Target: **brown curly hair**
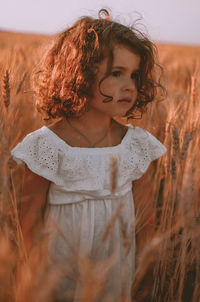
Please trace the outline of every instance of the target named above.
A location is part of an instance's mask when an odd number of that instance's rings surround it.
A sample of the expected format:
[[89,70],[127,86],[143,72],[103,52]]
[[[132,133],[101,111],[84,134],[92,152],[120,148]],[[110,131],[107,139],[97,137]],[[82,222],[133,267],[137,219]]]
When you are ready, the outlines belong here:
[[[36,97],[36,104],[38,111],[45,113],[47,119],[62,117],[81,116],[87,109],[88,100],[92,97],[93,86],[96,74],[96,67],[105,57],[109,57],[106,75],[103,80],[108,76],[111,71],[113,59],[113,48],[118,44],[127,46],[133,50],[133,52],[140,55],[140,67],[136,82],[138,92],[138,96],[134,105],[126,114],[127,118],[134,118],[134,113],[136,109],[142,113],[148,103],[154,100],[159,88],[165,93],[165,88],[161,85],[160,80],[156,76],[155,67],[157,66],[162,69],[155,61],[156,55],[156,47],[147,37],[134,27],[128,27],[117,22],[110,20],[110,16],[106,10],[99,11],[99,19],[95,19],[91,17],[82,17],[71,27],[57,36],[53,44],[40,64],[40,70],[33,73],[33,87]],[[106,18],[101,18],[101,12],[106,13]]]

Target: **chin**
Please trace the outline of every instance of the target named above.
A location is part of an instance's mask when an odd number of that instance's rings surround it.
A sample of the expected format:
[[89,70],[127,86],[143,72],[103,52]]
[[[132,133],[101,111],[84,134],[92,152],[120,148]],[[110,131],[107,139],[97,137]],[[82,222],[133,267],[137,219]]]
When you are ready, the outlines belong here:
[[129,111],[130,110],[122,112],[117,116],[123,117],[127,117],[127,114]]

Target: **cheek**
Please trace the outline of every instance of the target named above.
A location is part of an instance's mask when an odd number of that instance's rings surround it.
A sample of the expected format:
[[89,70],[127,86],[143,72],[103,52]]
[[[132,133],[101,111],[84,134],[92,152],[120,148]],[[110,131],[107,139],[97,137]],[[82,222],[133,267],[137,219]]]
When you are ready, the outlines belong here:
[[117,87],[117,86],[114,80],[109,78],[107,79],[106,79],[101,83],[100,88],[101,93],[105,94],[106,95],[112,96]]

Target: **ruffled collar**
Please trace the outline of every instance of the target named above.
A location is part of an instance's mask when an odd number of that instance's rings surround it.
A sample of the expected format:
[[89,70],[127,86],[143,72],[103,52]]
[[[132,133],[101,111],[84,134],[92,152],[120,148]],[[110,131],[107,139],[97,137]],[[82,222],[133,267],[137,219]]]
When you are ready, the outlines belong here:
[[113,151],[121,149],[121,148],[125,143],[128,139],[130,134],[130,129],[131,129],[135,128],[130,124],[125,125],[128,127],[128,128],[124,136],[119,144],[113,146],[101,147],[91,147],[93,148],[87,147],[80,147],[70,146],[67,142],[62,139],[54,132],[49,128],[47,126],[43,126],[41,129],[45,131],[55,140],[64,147],[66,147],[72,151],[91,152],[98,152]]

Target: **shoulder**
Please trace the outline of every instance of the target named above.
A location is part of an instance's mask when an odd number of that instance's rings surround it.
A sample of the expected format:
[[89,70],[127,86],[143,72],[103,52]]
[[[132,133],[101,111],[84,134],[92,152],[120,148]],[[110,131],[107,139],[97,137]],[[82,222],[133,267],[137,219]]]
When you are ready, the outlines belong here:
[[135,127],[131,125],[129,127],[130,137],[129,141],[130,145],[134,148],[137,146],[140,151],[141,151],[141,155],[143,153],[148,154],[152,161],[153,160],[157,159],[165,153],[167,149],[166,148],[158,139],[149,132],[146,130],[139,127]]
[[115,120],[112,121],[114,121],[113,124],[113,133],[114,133],[113,135],[116,141],[116,144],[121,142],[126,135],[128,130],[129,130],[129,126],[127,125],[122,124]]
[[41,137],[46,136],[47,131],[47,127],[46,126],[42,126],[41,128],[36,129],[36,130],[29,133],[25,135],[25,136],[19,144],[23,142],[31,141],[39,139]]
[[31,155],[32,153],[36,153],[44,151],[44,149],[49,149],[51,148],[55,149],[57,141],[54,138],[50,130],[47,126],[42,126],[42,127],[34,131],[27,134],[23,139],[23,140],[18,143],[11,151],[11,153],[23,151],[28,153]]
[[[59,133],[63,131],[63,119],[61,119],[63,118],[59,119],[50,123],[47,127],[52,131],[56,133],[57,134],[61,134]],[[66,123],[65,128],[67,125]]]
[[53,141],[54,136],[51,136],[47,127],[44,126],[26,135],[23,140],[14,147],[11,151],[11,155],[13,159],[17,162],[17,164],[25,163],[31,171],[50,180],[54,179],[51,176],[56,173],[58,164],[58,148],[56,145],[56,141]]
[[166,151],[165,146],[155,137],[149,132],[139,127],[135,127],[129,124],[129,129],[127,134],[124,140],[124,154],[123,159],[121,163],[124,174],[132,181],[140,178],[146,171],[152,161],[157,159],[163,155]]
[[25,150],[28,149],[32,150],[31,149],[33,145],[38,145],[40,141],[43,137],[46,137],[46,133],[47,131],[46,126],[42,126],[42,127],[25,135],[23,139],[16,145],[15,146],[11,151],[11,153],[12,155],[17,152],[21,152],[19,151],[23,149]]
[[59,138],[59,141],[68,144],[66,145],[76,146],[76,139],[72,131],[70,130],[72,130],[67,122],[62,118],[54,122],[49,125],[48,124],[48,129],[55,135],[53,136]]

